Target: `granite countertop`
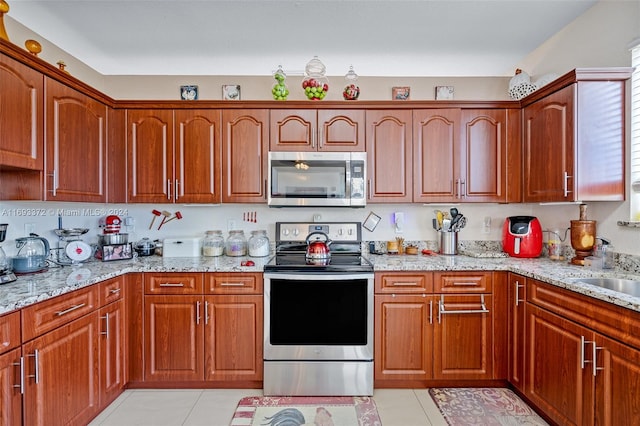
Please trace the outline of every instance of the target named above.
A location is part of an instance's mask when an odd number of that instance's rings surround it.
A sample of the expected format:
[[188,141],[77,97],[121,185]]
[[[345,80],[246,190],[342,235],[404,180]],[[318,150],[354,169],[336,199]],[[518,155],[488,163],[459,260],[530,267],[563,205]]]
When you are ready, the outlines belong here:
[[[48,271],[36,274],[19,276],[17,281],[0,286],[0,314],[5,313],[130,272],[262,272],[270,257],[259,258],[237,257],[210,257],[176,258],[152,256],[110,262],[91,261],[77,266],[51,267]],[[546,258],[530,259],[521,259],[506,257],[499,254],[492,256],[488,252],[482,255],[475,253],[453,256],[435,255],[431,256],[417,255],[366,255],[373,264],[376,271],[510,271],[623,307],[640,312],[640,298],[590,285],[570,282],[566,279],[580,277],[613,277],[640,280],[640,274],[618,269],[596,271],[569,264],[565,261],[551,261]],[[255,266],[241,266],[242,260],[254,260]]]

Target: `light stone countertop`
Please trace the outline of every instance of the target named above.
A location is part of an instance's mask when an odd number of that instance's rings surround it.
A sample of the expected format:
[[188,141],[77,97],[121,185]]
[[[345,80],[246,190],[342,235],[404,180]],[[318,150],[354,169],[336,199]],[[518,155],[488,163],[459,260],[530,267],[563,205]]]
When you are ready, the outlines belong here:
[[[216,257],[174,258],[151,256],[110,262],[91,261],[78,266],[51,267],[47,272],[36,274],[19,276],[17,281],[0,286],[0,314],[5,313],[124,274],[134,272],[262,272],[270,257],[259,258],[237,257]],[[531,259],[521,259],[498,256],[494,256],[490,253],[481,257],[462,255],[453,256],[435,255],[431,256],[417,255],[380,255],[366,254],[373,264],[375,271],[510,271],[623,307],[640,312],[640,298],[586,284],[572,283],[566,279],[578,277],[613,277],[640,280],[640,273],[633,273],[620,269],[594,271],[578,266],[571,265],[566,261],[552,261],[545,258]],[[255,266],[241,266],[241,262],[249,259],[255,262]]]

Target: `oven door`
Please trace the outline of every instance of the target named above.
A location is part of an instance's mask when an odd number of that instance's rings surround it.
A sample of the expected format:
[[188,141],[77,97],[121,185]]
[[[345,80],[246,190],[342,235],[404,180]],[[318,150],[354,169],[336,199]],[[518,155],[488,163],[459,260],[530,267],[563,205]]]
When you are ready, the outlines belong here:
[[305,273],[298,274],[292,273],[264,273],[264,360],[292,360],[373,361],[373,323],[374,273],[327,273],[323,274]]

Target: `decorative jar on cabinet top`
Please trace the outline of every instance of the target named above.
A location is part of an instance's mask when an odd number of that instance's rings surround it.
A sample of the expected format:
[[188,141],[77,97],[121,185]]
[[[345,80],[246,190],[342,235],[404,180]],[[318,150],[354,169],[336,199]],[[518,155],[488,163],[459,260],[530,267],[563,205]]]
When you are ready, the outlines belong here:
[[316,56],[307,63],[305,70],[306,76],[302,83],[302,86],[305,92],[305,96],[310,100],[320,100],[324,99],[329,89],[328,80],[325,75],[326,69],[325,65],[321,62],[317,56]]

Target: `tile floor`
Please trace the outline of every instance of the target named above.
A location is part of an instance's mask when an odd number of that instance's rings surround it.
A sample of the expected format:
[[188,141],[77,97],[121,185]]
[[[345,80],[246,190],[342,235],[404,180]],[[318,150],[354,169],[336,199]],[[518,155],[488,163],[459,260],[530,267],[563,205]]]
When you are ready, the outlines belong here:
[[[89,426],[228,426],[237,404],[242,397],[262,394],[260,389],[160,390],[145,390],[137,389],[126,391],[91,422]],[[445,426],[446,423],[433,402],[426,389],[376,389],[373,395],[383,426]]]

